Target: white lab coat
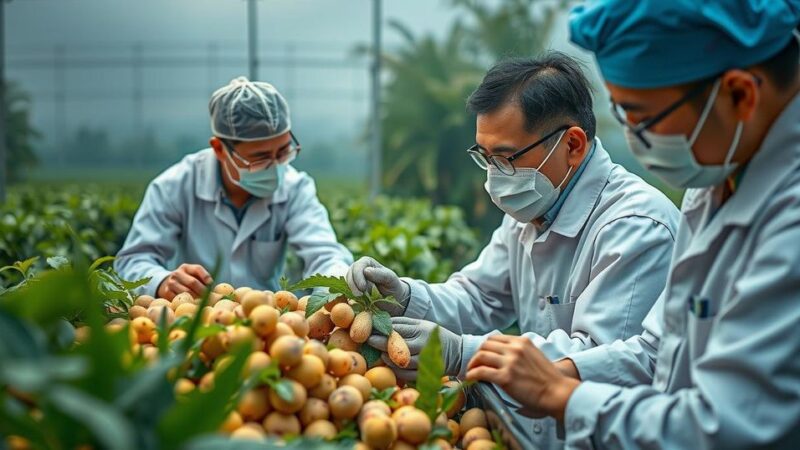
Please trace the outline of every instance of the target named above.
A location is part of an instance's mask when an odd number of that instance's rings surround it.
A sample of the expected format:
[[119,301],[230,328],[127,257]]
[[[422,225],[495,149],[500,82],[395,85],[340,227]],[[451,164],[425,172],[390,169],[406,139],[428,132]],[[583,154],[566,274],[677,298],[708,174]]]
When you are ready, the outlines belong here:
[[352,261],[352,256],[346,248],[338,244],[325,207],[318,200],[313,179],[289,166],[280,186],[271,198],[256,199],[249,206],[239,226],[230,207],[221,201],[225,192],[220,180],[218,162],[211,148],[187,156],[154,179],[148,187],[124,245],[116,257],[115,268],[124,279],[152,278],[139,292],[154,295],[161,281],[182,263],[201,264],[211,273],[219,256],[221,262],[215,281],[261,289],[278,289],[278,279],[282,275],[287,246],[291,246],[303,261],[305,276],[316,273],[344,275]]
[[777,119],[745,171],[737,192],[719,208],[719,188],[688,190],[666,290],[645,322],[645,334],[570,356],[585,381],[573,393],[564,416],[568,448],[636,448],[647,447],[708,449],[767,448],[797,448],[800,443],[800,95],[796,96]]
[[[551,226],[540,233],[533,224],[522,224],[507,215],[477,260],[451,276],[445,283],[433,284],[407,279],[411,287],[411,297],[405,315],[432,321],[463,335],[462,376],[469,361],[490,332],[503,329],[517,321],[521,330],[552,360],[566,354],[640,333],[642,321],[664,287],[679,216],[678,210],[662,193],[611,161],[597,138],[594,154],[569,194]],[[555,420],[543,419],[526,423],[535,442],[541,449],[564,445],[556,438]]]

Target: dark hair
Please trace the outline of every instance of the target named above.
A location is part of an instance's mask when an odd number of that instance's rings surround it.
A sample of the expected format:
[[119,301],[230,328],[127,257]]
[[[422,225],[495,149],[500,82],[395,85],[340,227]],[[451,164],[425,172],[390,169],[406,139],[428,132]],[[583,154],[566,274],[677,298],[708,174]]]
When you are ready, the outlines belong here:
[[789,43],[780,51],[776,54],[768,59],[756,65],[764,71],[776,87],[778,91],[783,91],[791,87],[798,74],[798,65],[800,58],[800,47],[796,38],[793,36]]
[[582,128],[590,140],[595,137],[596,121],[592,107],[591,87],[578,62],[566,54],[555,51],[549,51],[536,58],[515,58],[501,61],[489,70],[481,83],[468,99],[467,107],[470,112],[480,115],[490,113],[511,102],[519,104],[525,117],[525,129],[530,132],[537,131],[544,133],[550,131],[544,128],[564,125],[563,121]]

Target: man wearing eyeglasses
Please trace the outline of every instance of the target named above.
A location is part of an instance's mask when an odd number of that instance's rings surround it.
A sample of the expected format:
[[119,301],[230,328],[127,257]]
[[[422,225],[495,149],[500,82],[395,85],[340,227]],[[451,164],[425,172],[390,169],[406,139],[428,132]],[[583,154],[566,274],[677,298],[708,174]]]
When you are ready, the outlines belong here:
[[209,148],[187,156],[150,183],[125,243],[115,262],[116,270],[126,279],[152,278],[140,292],[168,299],[185,290],[199,296],[212,280],[210,273],[219,257],[217,280],[258,289],[278,290],[278,279],[282,273],[287,246],[291,246],[303,261],[305,276],[316,273],[343,275],[352,261],[350,252],[337,242],[325,208],[318,200],[313,179],[289,165],[300,154],[300,144],[292,132],[288,103],[272,85],[240,77],[213,93],[209,105],[212,135]]
[[[363,292],[375,286],[385,295],[393,295],[404,306],[392,308],[394,328],[408,340],[412,354],[417,354],[437,324],[444,327],[440,332],[449,375],[465,375],[466,364],[488,336],[517,322],[522,333],[551,358],[640,333],[641,323],[664,287],[678,220],[678,209],[661,193],[611,160],[596,134],[590,86],[577,62],[566,55],[553,51],[535,59],[512,59],[493,66],[467,103],[470,110],[477,114],[477,143],[466,152],[486,174],[485,188],[495,204],[507,214],[478,259],[438,285],[400,277],[373,259],[364,257],[355,263],[346,275],[352,289]],[[528,422],[529,431],[538,447],[558,446],[553,421]],[[385,358],[403,379],[415,378],[416,360],[407,368],[398,368]],[[385,352],[386,338],[374,335],[368,343]]]
[[618,105],[631,151],[646,168],[675,188],[686,188],[674,253],[665,290],[644,323],[643,334],[573,354],[555,364],[527,342],[508,336],[491,338],[469,365],[468,379],[497,382],[512,378],[502,386],[533,414],[553,416],[563,421],[568,448],[797,449],[800,439],[800,167],[800,34],[792,32],[800,23],[800,0],[747,0],[714,2],[645,0],[586,1],[574,9],[569,23],[573,42],[594,53],[614,103]]

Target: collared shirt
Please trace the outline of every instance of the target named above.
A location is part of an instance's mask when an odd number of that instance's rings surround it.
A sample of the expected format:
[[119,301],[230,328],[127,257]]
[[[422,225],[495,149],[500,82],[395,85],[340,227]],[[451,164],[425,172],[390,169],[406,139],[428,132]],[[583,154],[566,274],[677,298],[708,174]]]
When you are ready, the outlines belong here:
[[140,291],[154,296],[161,281],[182,263],[201,264],[211,273],[219,260],[215,282],[227,282],[237,286],[276,290],[279,286],[278,279],[282,274],[287,247],[291,246],[304,264],[303,276],[315,274],[344,275],[352,262],[352,254],[338,243],[325,208],[318,200],[314,183],[308,175],[289,166],[282,183],[271,198],[255,198],[243,213],[241,221],[237,220],[233,210],[226,205],[224,189],[218,177],[219,164],[210,148],[187,156],[154,179],[149,185],[126,240],[115,261],[115,269],[126,279],[152,278]]
[[[679,215],[676,207],[662,193],[611,161],[600,141],[595,139],[595,150],[550,227],[541,232],[531,223],[523,224],[506,215],[477,260],[455,273],[444,283],[430,284],[423,281],[406,279],[411,287],[411,296],[405,315],[430,320],[462,335],[462,376],[469,360],[493,330],[503,330],[516,321],[522,332],[550,358],[557,358],[572,352],[641,333],[641,322],[664,287]],[[554,420],[526,421],[535,444],[543,449],[558,445]]]
[[[253,195],[249,196],[245,203],[240,207],[237,206],[232,202],[223,188],[223,195],[221,198],[222,202],[231,209],[238,225],[240,225],[248,208],[256,199]],[[219,182],[222,184],[222,179],[221,166],[217,173]]]
[[564,418],[568,448],[636,448],[658,446],[662,448],[796,448],[800,438],[800,309],[797,301],[800,290],[800,94],[791,101],[770,128],[758,152],[752,158],[736,192],[720,207],[714,196],[721,187],[688,190],[684,198],[681,221],[666,289],[645,321],[645,332],[628,340],[570,355],[584,381],[571,395]]

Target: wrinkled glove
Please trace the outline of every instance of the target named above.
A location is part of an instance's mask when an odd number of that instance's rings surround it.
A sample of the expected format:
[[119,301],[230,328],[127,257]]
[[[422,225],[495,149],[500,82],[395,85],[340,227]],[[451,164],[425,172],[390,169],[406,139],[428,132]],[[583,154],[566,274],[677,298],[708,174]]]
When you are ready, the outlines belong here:
[[350,288],[356,296],[371,292],[374,286],[384,296],[393,296],[403,307],[387,303],[378,303],[380,307],[394,316],[403,314],[410,297],[410,288],[408,284],[400,279],[392,270],[385,267],[371,257],[361,257],[349,268],[345,278]]
[[[373,335],[366,341],[369,345],[381,351],[383,360],[396,374],[398,378],[408,381],[416,380],[417,374],[419,354],[429,340],[432,332],[438,325],[433,322],[405,317],[392,317],[393,329],[404,338],[409,348],[411,356],[410,364],[405,368],[398,367],[391,361],[387,353],[388,337],[381,335]],[[462,337],[443,327],[440,327],[440,337],[445,365],[445,375],[458,375],[461,369]]]

